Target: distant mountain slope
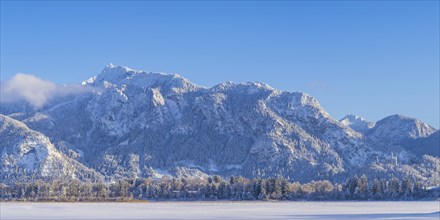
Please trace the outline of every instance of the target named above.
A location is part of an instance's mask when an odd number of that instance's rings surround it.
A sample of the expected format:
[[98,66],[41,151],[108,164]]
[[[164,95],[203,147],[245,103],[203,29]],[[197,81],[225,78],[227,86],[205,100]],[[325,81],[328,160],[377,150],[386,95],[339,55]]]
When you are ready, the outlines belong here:
[[60,153],[53,145],[47,137],[40,133],[30,129],[23,123],[3,115],[0,115],[0,136],[2,141],[0,143],[2,167],[0,171],[0,181],[24,181],[34,179],[69,178],[75,178],[96,180],[101,176],[84,166]]
[[[240,175],[251,177],[283,176],[299,181],[307,181],[321,179],[338,179],[361,172],[373,175],[385,175],[392,174],[399,177],[408,176],[430,183],[440,182],[440,178],[433,178],[428,167],[440,161],[437,157],[425,158],[399,147],[387,148],[388,144],[397,144],[408,138],[426,137],[436,130],[420,121],[399,116],[383,119],[363,134],[352,128],[358,121],[365,124],[361,119],[352,120],[348,118],[349,124],[335,120],[320,105],[318,101],[306,93],[279,91],[263,83],[222,83],[211,88],[199,87],[177,74],[149,73],[108,64],[101,73],[83,82],[83,86],[91,87],[90,92],[54,99],[38,110],[17,105],[2,104],[1,112],[23,122],[32,129],[49,137],[59,154],[66,155],[102,175],[108,180],[126,177],[160,177],[164,175],[187,176],[203,176],[207,174],[230,175]],[[1,148],[8,148],[13,145],[12,141]],[[398,163],[391,159],[393,155],[398,157]]]
[[416,154],[417,155],[422,156],[426,154],[438,157],[440,157],[440,131],[436,131],[436,132],[427,137],[423,137],[411,140],[409,140],[403,144],[406,150],[410,151]]

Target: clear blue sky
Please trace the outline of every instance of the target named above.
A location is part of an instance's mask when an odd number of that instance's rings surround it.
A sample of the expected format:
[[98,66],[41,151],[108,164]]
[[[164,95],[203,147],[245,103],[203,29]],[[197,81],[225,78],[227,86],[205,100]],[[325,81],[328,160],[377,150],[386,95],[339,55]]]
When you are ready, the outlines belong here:
[[268,83],[274,88],[291,91],[304,91],[316,97],[324,108],[337,119],[351,112],[375,122],[388,115],[398,113],[418,118],[439,129],[439,1],[412,1],[312,2],[297,1],[293,2],[142,2],[136,1],[52,2],[48,1],[32,2],[1,2],[1,81],[19,72],[32,74],[57,83],[69,83],[80,82],[98,73],[109,62],[138,69],[181,74],[196,84],[210,86],[226,81],[242,82],[257,81]]

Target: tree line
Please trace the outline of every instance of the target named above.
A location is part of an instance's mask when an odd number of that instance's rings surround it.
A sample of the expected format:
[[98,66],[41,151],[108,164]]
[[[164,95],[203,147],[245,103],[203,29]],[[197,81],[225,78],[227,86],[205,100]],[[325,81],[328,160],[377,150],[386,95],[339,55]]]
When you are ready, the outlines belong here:
[[239,176],[234,176],[224,179],[219,176],[213,176],[206,178],[178,178],[164,177],[160,179],[147,178],[129,179],[123,179],[112,182],[100,182],[92,183],[73,180],[67,181],[57,180],[48,182],[44,181],[37,181],[30,183],[18,183],[11,185],[0,184],[0,200],[5,201],[120,201],[143,200],[408,200],[435,199],[439,197],[439,191],[427,189],[418,182],[408,179],[400,180],[394,177],[389,179],[377,179],[369,180],[366,175],[356,176],[349,178],[343,183],[333,183],[327,180],[312,181],[308,183],[291,182],[282,177],[261,179],[259,178],[249,179]]

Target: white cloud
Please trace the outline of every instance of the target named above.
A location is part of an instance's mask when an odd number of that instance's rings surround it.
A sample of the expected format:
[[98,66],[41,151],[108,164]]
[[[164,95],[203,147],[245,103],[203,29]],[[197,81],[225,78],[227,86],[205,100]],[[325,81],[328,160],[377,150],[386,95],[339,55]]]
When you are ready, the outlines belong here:
[[79,85],[58,85],[54,83],[37,77],[33,75],[28,74],[18,73],[12,78],[1,83],[0,96],[0,102],[15,102],[24,100],[30,104],[36,109],[41,108],[46,102],[55,97],[59,96],[63,96],[85,92],[91,90],[83,86]]

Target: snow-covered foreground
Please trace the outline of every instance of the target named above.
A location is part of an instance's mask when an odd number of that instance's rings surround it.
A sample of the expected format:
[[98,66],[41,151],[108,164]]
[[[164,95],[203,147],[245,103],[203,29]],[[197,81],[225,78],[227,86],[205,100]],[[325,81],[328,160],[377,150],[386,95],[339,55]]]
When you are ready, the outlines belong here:
[[4,220],[9,219],[433,219],[437,220],[440,219],[440,202],[158,202],[136,203],[3,203],[0,203],[0,219]]

